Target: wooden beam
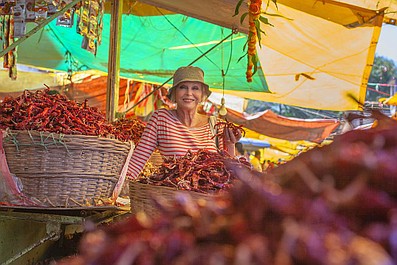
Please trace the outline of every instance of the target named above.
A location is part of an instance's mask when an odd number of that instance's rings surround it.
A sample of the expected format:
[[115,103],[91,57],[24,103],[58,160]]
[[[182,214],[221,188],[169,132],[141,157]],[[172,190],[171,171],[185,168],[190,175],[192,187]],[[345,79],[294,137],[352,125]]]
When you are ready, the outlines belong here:
[[113,0],[111,3],[111,17],[110,34],[109,49],[108,72],[107,84],[106,111],[106,117],[109,122],[114,122],[118,105],[119,95],[119,83],[120,61],[121,32],[122,25],[121,21],[122,15],[123,0]]

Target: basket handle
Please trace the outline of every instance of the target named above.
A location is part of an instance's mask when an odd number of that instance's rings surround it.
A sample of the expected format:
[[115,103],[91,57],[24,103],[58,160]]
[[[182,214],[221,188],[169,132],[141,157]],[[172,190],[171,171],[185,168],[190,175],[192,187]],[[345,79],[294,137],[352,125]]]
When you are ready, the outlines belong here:
[[121,191],[126,178],[127,173],[128,169],[128,165],[130,160],[135,146],[131,140],[130,142],[130,149],[127,158],[120,174],[120,176],[117,183],[116,184],[112,194],[111,200],[113,203],[116,202],[117,199]]

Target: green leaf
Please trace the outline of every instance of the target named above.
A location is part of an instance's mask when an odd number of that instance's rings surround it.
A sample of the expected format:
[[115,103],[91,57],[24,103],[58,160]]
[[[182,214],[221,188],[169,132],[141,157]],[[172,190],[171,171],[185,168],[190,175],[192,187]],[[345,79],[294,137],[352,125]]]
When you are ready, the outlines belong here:
[[247,49],[248,41],[249,40],[247,40],[244,45],[243,47],[243,51],[245,51]]
[[232,16],[235,16],[239,14],[239,9],[241,5],[243,2],[243,0],[239,0],[239,1],[236,6],[235,10],[235,14]]
[[266,17],[260,16],[259,18],[260,22],[261,22],[267,25],[270,25],[269,21]]
[[258,68],[258,56],[256,55],[252,57],[252,61],[254,66],[254,69],[252,75],[253,75],[257,72]]
[[266,14],[264,15],[275,17],[279,17],[287,19],[292,21],[293,19],[285,17],[285,16],[278,14],[269,13],[265,12],[261,12],[261,14]]
[[260,29],[260,22],[257,20],[255,20],[254,23],[255,23],[255,27],[257,32],[257,37],[260,48],[261,46],[261,32],[265,33]]
[[248,52],[247,52],[237,60],[237,63],[239,63],[243,58],[247,56]]
[[245,19],[248,14],[248,12],[247,12],[243,14],[240,19],[240,24],[243,24],[244,19]]

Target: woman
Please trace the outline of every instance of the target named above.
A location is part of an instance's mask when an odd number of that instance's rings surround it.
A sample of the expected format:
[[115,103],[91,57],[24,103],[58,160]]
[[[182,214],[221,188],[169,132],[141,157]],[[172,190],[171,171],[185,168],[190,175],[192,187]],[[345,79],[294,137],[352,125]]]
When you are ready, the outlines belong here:
[[[214,136],[213,127],[208,116],[198,113],[198,106],[207,99],[210,94],[209,87],[204,81],[204,73],[202,69],[192,66],[186,67],[181,67],[174,73],[173,80],[173,85],[169,91],[168,96],[176,105],[176,109],[173,110],[161,109],[155,111],[149,120],[140,140],[135,149],[130,161],[128,173],[132,178],[136,178],[139,174],[155,149],[157,148],[163,157],[184,156],[188,150],[196,151],[199,149],[207,149],[217,153],[217,147]],[[230,155],[234,156],[234,144],[238,140],[228,128],[224,133],[224,141],[219,141],[219,149],[228,150]]]

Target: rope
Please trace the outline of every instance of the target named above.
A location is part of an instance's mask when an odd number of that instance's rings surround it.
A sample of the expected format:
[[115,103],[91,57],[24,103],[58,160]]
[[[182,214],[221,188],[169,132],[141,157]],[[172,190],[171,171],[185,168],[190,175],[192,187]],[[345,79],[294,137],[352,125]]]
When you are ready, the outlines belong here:
[[[44,135],[48,133],[40,132],[39,131],[39,135],[33,136],[30,130],[27,131],[30,139],[32,143],[31,144],[27,143],[22,143],[17,140],[18,132],[14,131],[11,131],[7,130],[5,135],[6,141],[9,141],[13,143],[18,153],[19,151],[20,153],[20,147],[29,146],[41,146],[45,149],[47,150],[49,146],[53,146],[53,145],[57,146],[62,145],[66,150],[68,154],[70,154],[69,150],[65,142],[63,142],[64,138],[64,134],[55,134],[51,132],[46,135]],[[39,141],[35,141],[35,137],[40,137]],[[55,135],[58,135],[58,139],[55,138]]]
[[[162,15],[164,19],[166,19],[168,23],[180,33],[187,41],[191,44],[202,54],[203,54],[203,51],[198,47],[177,27],[162,13],[160,9],[156,7],[156,8],[161,15]],[[209,58],[210,57],[205,56],[209,61],[217,67],[219,68],[219,66]]]
[[367,90],[371,91],[376,92],[379,94],[387,96],[390,96],[390,94],[385,92],[380,91],[369,87],[367,87]]
[[[227,66],[226,71],[224,71],[224,64],[223,66],[224,58],[224,53],[223,44],[222,47],[222,76],[223,80],[222,89],[223,96],[224,98],[225,83],[225,79],[227,74],[229,70],[232,57],[233,49],[233,35],[231,35],[230,47],[230,51],[229,58]],[[223,28],[222,30],[222,37],[223,35]]]

